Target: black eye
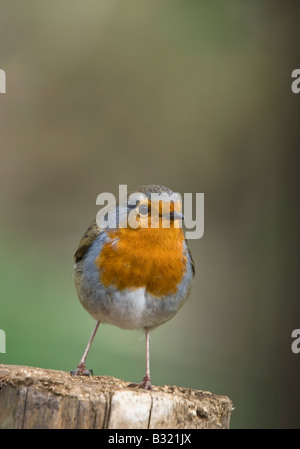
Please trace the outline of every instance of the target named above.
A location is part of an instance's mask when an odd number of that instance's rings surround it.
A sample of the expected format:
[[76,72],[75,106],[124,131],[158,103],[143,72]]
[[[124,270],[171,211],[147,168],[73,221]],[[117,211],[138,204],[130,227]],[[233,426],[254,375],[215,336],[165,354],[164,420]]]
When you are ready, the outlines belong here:
[[139,214],[142,215],[148,215],[148,206],[144,204],[141,204],[139,207]]

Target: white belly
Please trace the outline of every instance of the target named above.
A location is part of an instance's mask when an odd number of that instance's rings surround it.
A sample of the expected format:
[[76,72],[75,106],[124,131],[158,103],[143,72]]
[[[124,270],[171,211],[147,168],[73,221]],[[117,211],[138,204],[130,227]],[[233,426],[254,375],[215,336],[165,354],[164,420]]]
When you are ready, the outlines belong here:
[[101,313],[100,321],[117,326],[124,329],[137,329],[142,327],[142,317],[146,307],[145,292],[145,288],[140,288],[135,290],[125,290],[121,292],[115,292],[114,295],[113,301],[111,301],[111,306],[108,313]]
[[143,320],[143,316],[145,313],[146,304],[145,293],[145,288],[140,288],[135,290],[124,290],[120,292],[115,292],[112,296],[107,292],[102,297],[100,301],[90,301],[86,302],[83,298],[81,301],[84,306],[95,319],[104,323],[114,325],[123,329],[141,329],[144,325]]

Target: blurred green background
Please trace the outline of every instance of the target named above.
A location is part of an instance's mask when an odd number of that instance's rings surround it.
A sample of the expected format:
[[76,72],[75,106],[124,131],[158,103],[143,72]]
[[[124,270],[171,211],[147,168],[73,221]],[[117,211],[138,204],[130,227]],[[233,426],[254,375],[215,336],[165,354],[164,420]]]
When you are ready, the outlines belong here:
[[[296,154],[299,150],[299,119],[300,97],[291,92],[291,72],[299,66],[299,2],[264,0],[147,1],[141,0],[70,1],[12,0],[0,2],[0,68],[6,71],[8,93],[0,95],[1,271],[0,326],[7,334],[6,354],[0,354],[0,363],[28,365],[65,370],[75,369],[95,323],[79,304],[72,277],[73,255],[84,232],[97,213],[96,196],[102,192],[118,193],[118,184],[127,184],[129,190],[144,184],[163,184],[178,192],[205,192],[205,233],[202,239],[189,242],[196,266],[196,276],[191,297],[175,318],[151,334],[151,371],[153,384],[176,384],[228,395],[235,405],[230,427],[300,427],[299,356],[291,352],[291,331],[300,327],[297,257],[299,250],[297,238],[299,228]],[[129,381],[140,381],[145,369],[143,333],[126,331],[106,325],[100,328],[87,360],[87,366],[97,374],[111,375]]]

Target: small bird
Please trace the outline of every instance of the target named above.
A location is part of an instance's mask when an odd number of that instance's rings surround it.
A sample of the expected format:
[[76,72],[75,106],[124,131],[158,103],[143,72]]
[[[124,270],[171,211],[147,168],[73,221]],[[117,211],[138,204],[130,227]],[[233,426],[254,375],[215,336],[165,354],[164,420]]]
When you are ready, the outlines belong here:
[[[183,232],[182,226],[178,226],[178,220],[183,220],[180,197],[167,187],[156,185],[148,185],[137,188],[138,200],[133,204],[128,201],[122,206],[120,201],[113,212],[115,220],[113,224],[103,227],[94,220],[83,237],[75,254],[74,276],[75,284],[81,304],[97,322],[83,355],[75,371],[71,371],[71,375],[91,375],[92,371],[86,369],[86,358],[100,323],[107,323],[123,329],[144,330],[146,339],[146,373],[141,383],[132,383],[127,386],[151,389],[149,349],[149,332],[171,319],[177,313],[188,297],[195,272],[194,263]],[[138,226],[126,226],[130,213],[134,213]],[[153,194],[159,194],[162,201],[153,201]],[[165,214],[165,206],[169,208]],[[171,197],[173,201],[166,201]]]

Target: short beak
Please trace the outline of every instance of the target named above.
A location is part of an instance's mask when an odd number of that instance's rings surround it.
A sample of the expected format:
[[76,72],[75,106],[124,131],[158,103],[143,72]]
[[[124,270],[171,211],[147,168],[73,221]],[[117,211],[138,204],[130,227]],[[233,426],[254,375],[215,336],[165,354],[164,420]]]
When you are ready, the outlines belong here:
[[175,211],[171,211],[170,214],[170,220],[183,220],[184,218],[183,214],[182,214],[179,212]]

